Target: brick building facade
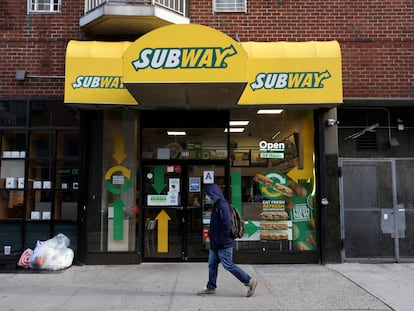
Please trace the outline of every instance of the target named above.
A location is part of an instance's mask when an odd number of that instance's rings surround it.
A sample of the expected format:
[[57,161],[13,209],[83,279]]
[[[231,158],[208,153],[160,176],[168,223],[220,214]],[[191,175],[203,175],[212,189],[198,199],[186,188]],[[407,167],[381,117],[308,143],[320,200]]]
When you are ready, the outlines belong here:
[[[191,24],[204,25],[215,29],[240,42],[275,42],[338,41],[341,48],[343,101],[338,107],[315,107],[316,157],[320,161],[316,168],[320,171],[318,199],[329,198],[329,206],[322,206],[318,213],[320,249],[316,260],[324,262],[336,262],[354,258],[391,257],[394,261],[414,259],[413,241],[393,242],[394,238],[373,237],[367,243],[387,243],[385,255],[379,249],[373,254],[361,251],[362,245],[354,248],[345,241],[357,240],[360,235],[371,235],[346,224],[358,217],[347,215],[355,202],[349,202],[348,197],[355,197],[356,193],[347,186],[347,181],[352,182],[346,172],[347,165],[374,166],[380,172],[384,160],[397,177],[392,183],[393,198],[372,198],[392,203],[391,209],[397,209],[404,205],[404,238],[414,232],[409,228],[414,218],[414,198],[408,193],[398,193],[398,186],[405,183],[398,178],[412,179],[400,173],[411,167],[414,155],[413,137],[414,121],[411,110],[414,103],[414,1],[346,1],[342,0],[318,1],[305,0],[301,1],[246,1],[247,12],[213,12],[213,1],[186,1],[185,14]],[[82,18],[90,12],[84,12],[87,0],[61,1],[61,11],[52,13],[28,13],[27,3],[15,0],[0,3],[0,101],[8,107],[15,102],[49,100],[62,104],[65,90],[65,65],[68,42],[72,40],[105,42],[136,41],[143,34],[120,33],[110,30],[106,33],[98,32],[80,26]],[[80,108],[81,132],[90,131],[99,136],[101,133],[90,128],[87,120],[102,117],[106,112],[99,112],[95,115]],[[358,140],[358,130],[370,134],[376,130],[377,135],[375,145],[371,149]],[[84,149],[81,157],[82,167],[94,158]],[[93,188],[85,171],[82,193],[88,193],[87,187]],[[145,233],[138,228],[137,241],[143,240],[142,246],[137,246],[139,253],[144,247]],[[83,261],[88,245],[79,245],[78,258]],[[328,118],[339,122],[337,127],[327,127],[324,121]],[[380,207],[374,217],[385,217],[386,208]],[[80,235],[88,231],[87,226],[80,230],[74,239],[82,240]],[[79,206],[87,205],[89,193],[79,201]],[[398,138],[398,145],[391,145],[391,138]],[[384,177],[379,177],[378,184],[385,178],[391,178],[386,172]],[[364,129],[373,124],[378,124],[371,130]],[[402,159],[407,162],[399,169],[399,164]],[[373,206],[382,205],[377,202],[368,202]],[[344,248],[348,247],[349,251],[344,256]],[[2,131],[9,130],[3,124]],[[390,233],[382,227],[382,233]],[[354,237],[348,230],[357,233]],[[63,130],[58,127],[49,130]],[[363,175],[371,172],[358,172]],[[27,132],[34,130],[29,126]],[[177,34],[178,41],[182,34]],[[17,74],[24,75],[18,79]]]

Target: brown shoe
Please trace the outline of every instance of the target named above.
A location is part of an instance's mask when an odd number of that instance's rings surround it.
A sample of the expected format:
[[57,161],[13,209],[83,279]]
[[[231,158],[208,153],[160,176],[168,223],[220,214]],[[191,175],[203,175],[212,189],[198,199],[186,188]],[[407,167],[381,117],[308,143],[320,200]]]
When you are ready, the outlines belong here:
[[197,295],[201,296],[215,294],[216,292],[216,290],[215,289],[211,289],[205,288],[207,289],[202,290],[197,293]]

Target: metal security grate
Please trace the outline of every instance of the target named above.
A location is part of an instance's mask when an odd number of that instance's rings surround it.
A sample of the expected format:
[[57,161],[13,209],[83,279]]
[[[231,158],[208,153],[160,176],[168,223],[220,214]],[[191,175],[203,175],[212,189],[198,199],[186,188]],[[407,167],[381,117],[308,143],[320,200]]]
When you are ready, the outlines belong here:
[[213,12],[247,12],[247,0],[213,0]]
[[376,132],[366,132],[365,134],[360,136],[361,137],[356,138],[356,144],[357,150],[377,150],[377,137]]

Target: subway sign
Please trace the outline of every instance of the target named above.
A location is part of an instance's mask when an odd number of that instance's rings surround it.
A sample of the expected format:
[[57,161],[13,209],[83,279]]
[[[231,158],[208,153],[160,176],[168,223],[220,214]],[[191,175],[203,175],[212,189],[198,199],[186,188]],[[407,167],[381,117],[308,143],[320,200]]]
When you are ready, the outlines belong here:
[[122,76],[77,76],[76,80],[71,85],[73,89],[85,88],[104,89],[125,89],[123,82]]
[[138,58],[132,61],[132,65],[136,71],[148,68],[155,69],[199,69],[203,68],[224,69],[228,67],[226,60],[231,57],[237,54],[235,46],[231,45],[227,47],[211,47],[205,48],[199,47],[177,48],[146,48],[141,51]]
[[289,72],[259,73],[257,74],[254,82],[250,83],[250,86],[253,91],[263,89],[267,90],[272,89],[318,89],[324,87],[323,82],[327,79],[331,78],[331,74],[327,70],[322,72]]

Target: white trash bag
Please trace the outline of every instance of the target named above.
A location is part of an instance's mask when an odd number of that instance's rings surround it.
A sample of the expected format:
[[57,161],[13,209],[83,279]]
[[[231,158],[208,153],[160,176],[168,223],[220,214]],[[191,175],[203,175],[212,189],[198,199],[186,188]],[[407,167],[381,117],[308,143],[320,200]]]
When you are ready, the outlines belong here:
[[69,238],[65,234],[59,233],[54,237],[48,240],[44,241],[38,241],[34,250],[30,257],[29,263],[29,267],[33,269],[57,270],[64,269],[72,265],[73,260],[74,256],[74,252],[70,247],[69,249],[70,242]]

